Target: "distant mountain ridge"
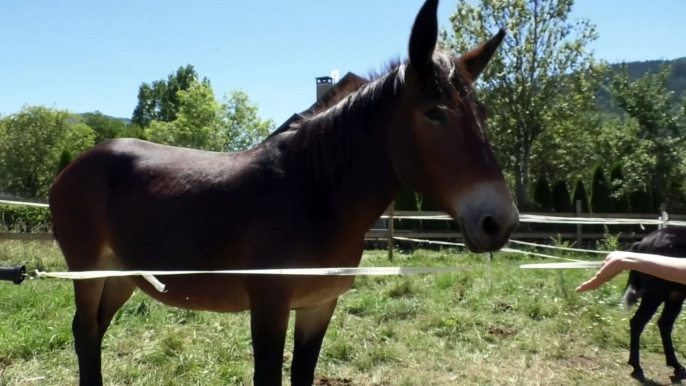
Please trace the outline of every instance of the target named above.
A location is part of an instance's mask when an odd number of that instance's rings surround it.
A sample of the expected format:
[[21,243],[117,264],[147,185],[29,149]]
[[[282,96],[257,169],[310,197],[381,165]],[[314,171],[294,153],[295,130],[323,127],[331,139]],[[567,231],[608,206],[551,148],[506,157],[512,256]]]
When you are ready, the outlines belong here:
[[[127,124],[129,124],[131,123],[131,119],[129,118],[116,117],[108,115],[103,113],[103,116],[108,118],[118,120],[123,122]],[[77,115],[82,116],[87,113],[77,113]]]

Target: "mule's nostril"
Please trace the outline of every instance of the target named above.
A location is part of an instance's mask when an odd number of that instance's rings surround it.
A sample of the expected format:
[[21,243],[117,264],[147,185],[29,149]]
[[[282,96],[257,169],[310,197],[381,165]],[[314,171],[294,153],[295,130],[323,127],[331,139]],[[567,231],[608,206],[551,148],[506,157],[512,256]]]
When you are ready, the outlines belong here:
[[481,226],[482,231],[487,235],[493,237],[498,235],[500,230],[500,226],[492,216],[488,215],[482,219]]

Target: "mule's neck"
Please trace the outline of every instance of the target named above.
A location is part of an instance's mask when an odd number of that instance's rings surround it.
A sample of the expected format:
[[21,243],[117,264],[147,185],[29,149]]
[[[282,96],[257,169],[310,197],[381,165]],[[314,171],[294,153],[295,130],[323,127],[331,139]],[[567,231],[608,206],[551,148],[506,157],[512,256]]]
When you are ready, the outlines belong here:
[[401,70],[396,69],[376,81],[365,86],[325,112],[303,122],[294,135],[292,154],[298,162],[294,163],[306,192],[306,197],[312,210],[327,216],[333,216],[339,226],[362,231],[366,231],[391,203],[401,188],[401,184],[394,171],[386,146],[386,139],[394,120],[394,115],[398,109],[403,84]]

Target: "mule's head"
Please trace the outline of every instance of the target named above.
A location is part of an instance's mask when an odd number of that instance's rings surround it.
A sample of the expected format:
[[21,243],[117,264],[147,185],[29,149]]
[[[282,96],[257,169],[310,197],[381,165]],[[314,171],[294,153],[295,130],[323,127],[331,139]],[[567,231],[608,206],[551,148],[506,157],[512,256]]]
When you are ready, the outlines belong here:
[[438,36],[437,8],[438,0],[426,0],[415,20],[409,43],[409,62],[398,70],[404,84],[400,98],[400,107],[387,138],[389,155],[399,179],[405,184],[435,201],[459,223],[467,246],[473,252],[485,252],[498,250],[503,247],[519,222],[519,215],[506,184],[501,167],[495,158],[484,130],[486,115],[483,105],[478,101],[472,85],[478,77],[505,36],[502,29],[486,43],[457,58],[435,50]]

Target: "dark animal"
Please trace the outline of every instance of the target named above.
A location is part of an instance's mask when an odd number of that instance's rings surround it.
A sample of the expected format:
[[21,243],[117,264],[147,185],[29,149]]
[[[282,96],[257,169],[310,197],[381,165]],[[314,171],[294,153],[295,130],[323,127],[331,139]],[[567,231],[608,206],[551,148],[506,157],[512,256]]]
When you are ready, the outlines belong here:
[[[640,363],[639,353],[640,345],[640,337],[645,327],[656,312],[659,306],[664,302],[664,307],[657,323],[660,333],[667,365],[674,368],[674,379],[686,379],[686,369],[678,362],[673,345],[671,335],[674,323],[681,311],[683,303],[686,298],[686,285],[680,284],[644,273],[632,270],[629,274],[628,282],[622,298],[623,302],[630,308],[640,301],[640,305],[630,322],[631,333],[630,354],[628,364],[633,367],[632,377],[641,381],[645,381],[644,373]],[[651,233],[640,241],[633,244],[630,249],[634,252],[686,258],[686,228],[680,227],[672,227],[658,230]]]
[[[60,173],[48,195],[55,236],[71,271],[118,269],[129,270],[207,270],[327,267],[356,267],[362,258],[364,235],[405,185],[424,194],[442,206],[461,226],[464,240],[472,252],[499,251],[519,223],[519,215],[485,133],[485,108],[477,99],[472,86],[505,36],[503,29],[484,44],[456,58],[437,49],[437,0],[427,0],[417,15],[409,41],[409,58],[335,103],[331,108],[298,121],[291,129],[275,134],[252,149],[233,153],[218,153],[160,145],[133,139],[114,139],[85,152]],[[339,297],[351,287],[355,277],[345,276],[235,275],[205,274],[163,276],[167,292],[157,292],[146,279],[137,276],[74,280],[76,310],[72,326],[79,369],[80,385],[101,385],[101,341],[113,317],[137,287],[165,305],[195,310],[222,312],[250,311],[255,386],[281,385],[283,353],[290,311],[296,310],[291,385],[311,385],[322,342]]]

